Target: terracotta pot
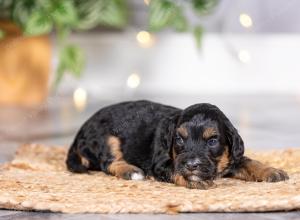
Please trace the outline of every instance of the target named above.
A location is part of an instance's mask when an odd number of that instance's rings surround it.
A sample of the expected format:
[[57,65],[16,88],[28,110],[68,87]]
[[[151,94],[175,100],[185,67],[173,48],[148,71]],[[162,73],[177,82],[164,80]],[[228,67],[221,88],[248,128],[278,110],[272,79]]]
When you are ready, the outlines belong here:
[[51,45],[49,36],[26,37],[22,36],[20,29],[15,25],[6,21],[0,21],[0,28],[6,32],[5,38],[0,40],[0,105],[14,105],[33,106],[42,103],[46,98],[48,94],[48,84],[51,65]]

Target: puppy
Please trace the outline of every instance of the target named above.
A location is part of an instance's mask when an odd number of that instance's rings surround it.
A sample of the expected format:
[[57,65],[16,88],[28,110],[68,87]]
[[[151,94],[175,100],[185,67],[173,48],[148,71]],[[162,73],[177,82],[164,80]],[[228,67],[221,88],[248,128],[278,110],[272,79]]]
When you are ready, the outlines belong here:
[[226,116],[215,106],[210,104],[198,104],[190,106],[184,110],[148,101],[134,101],[132,102],[125,102],[103,108],[93,115],[80,129],[76,136],[74,141],[69,150],[66,163],[69,170],[78,173],[84,173],[90,170],[96,170],[128,180],[141,180],[148,176],[153,176],[156,180],[173,183],[180,186],[199,189],[206,189],[213,185],[213,180],[218,177],[230,177],[248,181],[259,181],[274,182],[288,180],[287,172],[267,166],[244,156],[244,143],[237,131]]

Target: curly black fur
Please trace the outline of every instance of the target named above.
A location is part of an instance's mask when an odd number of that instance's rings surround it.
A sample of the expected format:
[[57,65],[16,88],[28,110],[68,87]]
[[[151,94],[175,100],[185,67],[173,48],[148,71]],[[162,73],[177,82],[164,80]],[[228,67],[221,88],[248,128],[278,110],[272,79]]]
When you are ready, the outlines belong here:
[[[234,176],[242,169],[247,169],[244,164],[244,143],[237,131],[226,116],[215,106],[208,103],[192,105],[184,110],[148,101],[133,101],[112,105],[99,110],[81,127],[68,153],[67,166],[70,171],[81,173],[90,170],[98,170],[115,175],[112,170],[112,164],[117,161],[116,165],[124,172],[123,178],[131,180],[131,172],[138,172],[143,175],[152,176],[157,180],[169,182],[180,182],[179,185],[192,186],[185,183],[212,180],[218,176]],[[117,156],[108,141],[110,137],[116,137],[120,144],[120,151]],[[210,131],[206,129],[211,129],[210,137],[205,137],[204,132]],[[88,161],[88,166],[83,163],[82,158]],[[186,134],[181,134],[179,128],[183,129]]]

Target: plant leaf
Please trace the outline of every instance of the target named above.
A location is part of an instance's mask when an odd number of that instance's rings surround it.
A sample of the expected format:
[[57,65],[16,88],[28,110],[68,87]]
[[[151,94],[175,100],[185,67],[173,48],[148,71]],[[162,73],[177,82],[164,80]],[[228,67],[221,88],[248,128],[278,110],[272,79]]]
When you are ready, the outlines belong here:
[[85,1],[79,0],[75,0],[75,5],[78,12],[78,17],[80,17],[76,25],[77,28],[82,29],[89,29],[94,27],[98,25],[102,25],[107,26],[118,28],[122,28],[128,23],[128,19],[127,6],[126,1],[122,0],[91,0]]
[[150,31],[158,31],[166,27],[171,25],[172,21],[172,18],[176,16],[174,16],[176,12],[176,7],[175,3],[172,2],[167,0],[153,0],[150,2],[149,21],[149,27]]
[[13,3],[13,0],[1,0],[0,3],[0,9],[2,10],[3,9],[7,9],[11,7]]
[[201,42],[203,35],[203,28],[201,26],[197,26],[193,29],[195,30],[193,31],[197,47],[200,48],[201,48]]
[[78,16],[81,19],[78,19],[76,26],[76,28],[81,29],[89,29],[94,27],[98,25],[101,14],[101,12],[104,6],[105,1],[94,0],[84,1],[80,0],[76,0],[74,1]]
[[122,0],[105,0],[105,2],[104,7],[103,7],[98,20],[99,24],[112,27],[121,28],[125,26],[126,25],[128,21],[127,8],[126,1]]
[[0,18],[5,18],[9,17],[12,9],[13,1],[14,0],[0,0]]
[[5,32],[4,31],[0,29],[0,40],[4,38],[5,36]]
[[171,27],[175,28],[176,31],[178,31],[182,32],[187,30],[188,28],[188,23],[185,16],[184,17],[183,8],[179,6],[175,3],[169,0],[153,0],[150,2],[149,23],[149,27],[150,31],[158,31],[166,27]]
[[174,27],[176,31],[182,32],[187,31],[188,27],[188,23],[185,17],[184,15],[183,17],[182,9],[179,9],[181,10],[177,12],[177,15],[173,22],[173,27]]
[[29,36],[36,35],[40,35],[49,33],[52,29],[53,25],[50,17],[46,15],[40,10],[33,12],[28,19],[27,23],[25,25],[25,31],[24,29],[25,35],[31,35]]
[[84,67],[85,61],[83,52],[78,46],[74,45],[67,45],[60,51],[60,55],[59,64],[57,70],[56,79],[54,83],[55,87],[57,86],[62,79],[64,74],[68,72],[75,76],[76,77],[80,77]]
[[69,35],[71,31],[71,29],[66,26],[57,26],[56,30],[57,32],[56,37],[57,35],[58,43],[59,46],[63,45],[65,41]]
[[67,25],[71,26],[76,22],[77,18],[76,9],[73,1],[65,0],[61,1],[56,1],[52,6],[51,16],[54,22],[59,25],[61,26],[63,25]]
[[12,20],[23,27],[23,29],[24,29],[29,18],[32,14],[34,11],[38,10],[38,6],[34,0],[24,0],[20,1],[15,1],[13,2],[11,12]]
[[206,14],[208,14],[217,4],[219,0],[192,0],[192,4],[193,8],[197,13],[201,15]]

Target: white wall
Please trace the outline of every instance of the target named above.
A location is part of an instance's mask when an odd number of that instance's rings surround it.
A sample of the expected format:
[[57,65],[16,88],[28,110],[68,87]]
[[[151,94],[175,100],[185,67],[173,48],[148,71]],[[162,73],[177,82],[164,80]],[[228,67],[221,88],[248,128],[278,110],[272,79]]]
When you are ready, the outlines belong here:
[[[137,32],[132,30],[122,33],[98,33],[73,36],[72,40],[78,43],[85,49],[87,56],[87,67],[81,80],[77,81],[68,76],[63,83],[62,89],[69,89],[75,86],[81,86],[96,94],[109,94],[133,92],[133,91],[155,93],[165,92],[170,93],[227,93],[300,93],[300,35],[282,34],[249,35],[243,34],[206,34],[203,39],[201,51],[197,50],[192,34],[178,34],[174,33],[157,35],[156,42],[153,47],[146,49],[139,46],[135,38]],[[126,82],[129,75],[134,72],[141,76],[141,85],[133,90],[127,87]],[[238,55],[240,50],[246,50],[250,57],[248,63],[244,63],[239,60]]]

